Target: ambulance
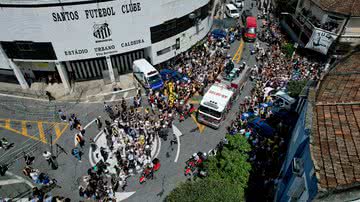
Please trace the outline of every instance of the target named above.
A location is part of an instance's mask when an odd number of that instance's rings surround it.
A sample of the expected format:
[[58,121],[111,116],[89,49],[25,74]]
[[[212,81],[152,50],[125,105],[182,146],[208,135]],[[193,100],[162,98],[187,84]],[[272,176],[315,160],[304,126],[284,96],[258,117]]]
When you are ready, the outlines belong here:
[[214,83],[208,90],[203,97],[199,107],[197,117],[198,121],[207,125],[214,128],[219,128],[222,122],[226,117],[227,112],[231,109],[232,103],[235,98],[233,90],[227,86],[223,84],[219,83]]
[[[203,97],[198,109],[197,118],[198,122],[202,123],[213,128],[218,129],[221,125],[222,122],[226,119],[226,115],[230,109],[231,109],[232,105],[239,96],[246,83],[247,80],[250,74],[250,69],[247,65],[243,68],[239,69],[240,73],[232,79],[228,79],[227,75],[221,74],[215,79],[215,83],[210,87]],[[234,67],[235,69],[239,67]]]

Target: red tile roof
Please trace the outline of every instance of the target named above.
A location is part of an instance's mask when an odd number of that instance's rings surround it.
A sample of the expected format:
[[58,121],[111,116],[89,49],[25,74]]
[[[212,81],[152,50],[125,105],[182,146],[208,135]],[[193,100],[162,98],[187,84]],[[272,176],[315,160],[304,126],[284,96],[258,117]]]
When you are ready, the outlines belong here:
[[311,148],[312,155],[318,179],[318,184],[321,189],[331,190],[332,189],[342,189],[360,183],[360,53],[352,55],[343,62],[339,63],[324,79],[321,84],[317,93],[316,104],[314,108],[312,141]]
[[324,10],[341,14],[346,15],[356,16],[360,16],[360,1],[358,0],[312,0],[312,2],[313,2],[319,6]]

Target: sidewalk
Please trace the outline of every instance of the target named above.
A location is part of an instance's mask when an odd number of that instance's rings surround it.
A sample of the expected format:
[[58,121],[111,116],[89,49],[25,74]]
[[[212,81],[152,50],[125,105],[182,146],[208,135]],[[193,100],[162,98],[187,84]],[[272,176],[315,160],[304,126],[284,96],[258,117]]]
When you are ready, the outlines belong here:
[[136,87],[137,83],[132,74],[119,75],[119,82],[112,84],[106,84],[103,79],[94,80],[77,82],[74,83],[70,92],[68,93],[66,92],[62,83],[47,84],[38,82],[32,83],[30,89],[23,90],[18,84],[6,83],[0,82],[0,94],[30,98],[40,100],[44,100],[48,101],[48,96],[46,96],[46,91],[50,92],[56,101],[90,102],[94,102],[113,101],[119,100],[123,97],[131,97],[135,96],[137,91]]

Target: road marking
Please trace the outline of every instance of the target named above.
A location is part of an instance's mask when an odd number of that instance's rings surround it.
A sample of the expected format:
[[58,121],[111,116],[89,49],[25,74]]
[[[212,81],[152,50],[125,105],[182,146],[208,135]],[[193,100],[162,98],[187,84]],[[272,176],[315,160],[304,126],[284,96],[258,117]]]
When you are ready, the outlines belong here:
[[158,143],[157,152],[154,157],[155,158],[157,158],[160,152],[161,148],[161,140],[157,135]]
[[26,184],[32,188],[35,186],[29,181],[20,176],[16,175],[9,171],[6,171],[6,175],[8,175],[22,181],[22,182]]
[[176,156],[174,160],[175,164],[177,162],[179,157],[181,145],[180,140],[180,136],[182,136],[182,132],[174,125],[172,125],[173,130],[173,134],[176,136],[177,142],[177,151]]
[[236,62],[237,63],[239,63],[242,57],[242,55],[244,47],[245,44],[243,40],[241,40],[239,48],[240,48],[240,50],[238,54],[238,58]]
[[[27,120],[5,119],[1,119],[0,117],[0,128],[22,135],[22,136],[30,138],[34,140],[43,142],[44,144],[48,144],[48,139],[47,141],[45,132],[55,132],[56,136],[56,138],[54,142],[53,140],[53,145],[58,140],[68,127],[68,123],[51,122],[45,121],[35,120],[37,121],[31,120]],[[28,134],[30,133],[30,132],[28,128],[30,126],[35,127],[39,130],[38,131],[37,135]],[[44,129],[44,125],[49,125],[50,127],[45,131]],[[18,129],[13,128],[14,126],[15,125],[19,125]],[[12,125],[13,122],[13,127]]]
[[[85,126],[83,129],[85,130],[87,128],[93,123],[97,120],[95,119],[94,119],[91,121],[86,125]],[[76,134],[79,134],[77,133],[75,134],[74,135],[74,142],[75,148],[78,144],[78,142],[76,140]]]
[[42,122],[38,122],[39,136],[41,141],[46,144],[47,143],[46,140],[44,131],[43,127]]
[[115,94],[113,95],[112,96],[110,100],[110,102],[113,102],[115,100],[116,96]]
[[[90,165],[92,166],[96,165],[96,162],[95,164],[92,157],[92,153],[95,151],[92,151],[92,147],[90,147],[89,152],[89,157]],[[97,140],[103,132],[104,131],[100,131],[95,137],[94,140],[95,143]]]
[[198,127],[201,134],[204,130],[205,128],[205,125],[199,123],[196,118],[194,114],[191,114],[191,116],[194,121]]
[[15,179],[9,179],[7,180],[1,180],[0,182],[0,186],[9,185],[14,184],[23,183],[23,180]]
[[235,54],[232,59],[233,62],[238,63],[240,62],[242,55],[244,47],[244,43],[245,44],[243,40],[241,39],[239,46]]
[[56,137],[55,142],[58,140],[65,131],[69,125],[70,124],[66,124],[61,131],[61,128],[60,130],[59,124],[55,124],[54,129],[55,127],[55,131]]
[[116,201],[122,201],[128,198],[134,194],[135,194],[135,190],[134,192],[115,192],[115,195]]

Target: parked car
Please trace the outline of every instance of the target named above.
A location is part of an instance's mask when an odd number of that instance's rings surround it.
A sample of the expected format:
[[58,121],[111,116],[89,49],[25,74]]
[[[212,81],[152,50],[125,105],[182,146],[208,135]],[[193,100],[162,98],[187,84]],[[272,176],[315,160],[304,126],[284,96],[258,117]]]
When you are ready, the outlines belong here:
[[240,16],[240,14],[237,8],[232,4],[226,4],[225,8],[225,12],[228,17],[233,18],[239,18]]
[[212,37],[214,37],[216,39],[221,39],[226,38],[227,35],[226,31],[225,31],[221,29],[214,29],[211,33]]
[[189,79],[186,75],[182,74],[181,74],[177,71],[169,69],[162,69],[161,71],[160,69],[160,74],[162,79],[166,81],[167,80],[179,81],[184,82],[188,82],[189,80]]

